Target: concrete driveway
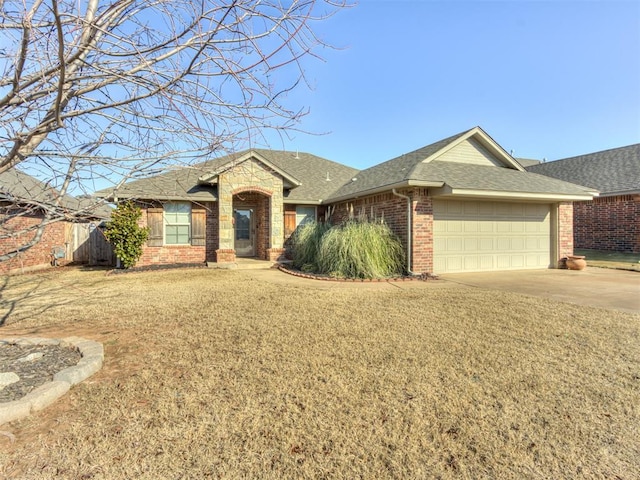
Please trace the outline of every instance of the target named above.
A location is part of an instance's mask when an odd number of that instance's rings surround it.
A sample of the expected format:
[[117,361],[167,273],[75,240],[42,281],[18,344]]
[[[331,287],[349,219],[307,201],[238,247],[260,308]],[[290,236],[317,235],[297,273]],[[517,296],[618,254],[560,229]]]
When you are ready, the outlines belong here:
[[566,302],[636,313],[640,313],[640,273],[628,271],[591,267],[581,271],[553,269],[541,270],[526,270],[495,272],[448,274],[441,275],[440,280],[474,287],[509,291]]

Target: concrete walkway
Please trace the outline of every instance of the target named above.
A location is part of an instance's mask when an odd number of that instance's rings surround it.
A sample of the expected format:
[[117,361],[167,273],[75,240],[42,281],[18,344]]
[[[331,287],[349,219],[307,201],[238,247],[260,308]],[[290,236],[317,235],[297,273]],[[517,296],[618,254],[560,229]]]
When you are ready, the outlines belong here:
[[553,269],[451,274],[440,275],[440,280],[474,287],[514,292],[566,302],[636,313],[640,313],[640,273],[621,270],[588,267],[584,270],[580,271]]

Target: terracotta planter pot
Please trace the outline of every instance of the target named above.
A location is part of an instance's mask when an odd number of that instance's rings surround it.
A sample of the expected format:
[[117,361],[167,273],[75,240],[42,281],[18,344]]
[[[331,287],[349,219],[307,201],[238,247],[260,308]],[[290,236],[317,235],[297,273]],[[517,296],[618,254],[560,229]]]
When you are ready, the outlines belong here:
[[573,270],[583,270],[587,265],[586,261],[584,256],[568,256],[566,262],[567,268]]

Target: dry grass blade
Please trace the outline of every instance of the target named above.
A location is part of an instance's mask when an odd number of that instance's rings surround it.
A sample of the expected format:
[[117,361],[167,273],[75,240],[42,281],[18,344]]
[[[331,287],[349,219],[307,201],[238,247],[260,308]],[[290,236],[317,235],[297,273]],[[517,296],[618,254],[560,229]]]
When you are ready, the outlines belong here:
[[[44,304],[51,301],[46,292],[54,292],[57,303],[29,319],[18,301],[2,330],[3,335],[26,333],[43,336],[78,334],[106,343],[106,360],[103,370],[44,412],[2,428],[16,436],[15,444],[0,436],[0,475],[12,478],[610,478],[632,479],[640,468],[640,316],[587,308],[435,282],[416,282],[402,289],[386,285],[344,285],[339,288],[322,287],[325,282],[298,281],[271,283],[243,271],[182,270],[105,277],[100,272],[69,272],[46,280],[82,288],[50,289],[32,277]],[[2,293],[6,300],[23,298],[29,276],[10,280]]]

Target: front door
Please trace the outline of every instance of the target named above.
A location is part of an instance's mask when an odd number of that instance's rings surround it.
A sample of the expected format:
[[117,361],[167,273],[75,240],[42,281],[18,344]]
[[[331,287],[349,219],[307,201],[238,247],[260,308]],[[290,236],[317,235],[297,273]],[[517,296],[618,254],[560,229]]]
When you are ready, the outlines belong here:
[[255,246],[254,221],[253,209],[250,208],[234,209],[234,216],[235,236],[234,247],[236,252],[236,256],[241,257],[255,257]]

